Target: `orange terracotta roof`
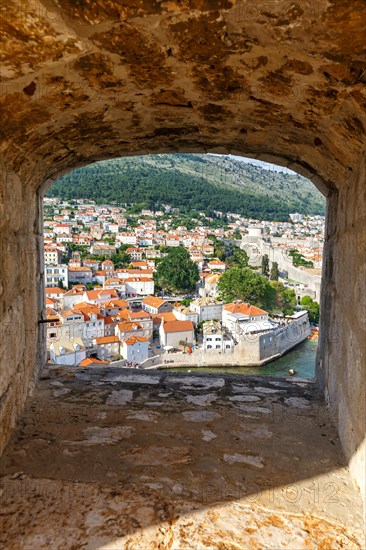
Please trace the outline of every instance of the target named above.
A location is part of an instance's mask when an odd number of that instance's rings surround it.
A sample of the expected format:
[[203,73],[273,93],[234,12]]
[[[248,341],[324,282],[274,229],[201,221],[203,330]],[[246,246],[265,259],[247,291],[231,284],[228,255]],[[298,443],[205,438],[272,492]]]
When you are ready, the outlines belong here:
[[[125,272],[131,275],[137,274],[135,275],[137,275],[141,274],[141,270],[137,269],[125,269],[127,270],[122,270]],[[151,269],[146,269],[142,271],[144,271],[144,275],[147,274],[153,274],[153,270]]]
[[151,318],[151,315],[143,310],[133,312],[129,310],[128,311],[128,315],[130,319],[136,319]]
[[152,282],[153,280],[153,279],[146,277],[129,277],[124,280],[127,282]]
[[104,344],[115,343],[119,342],[119,338],[116,336],[115,336],[111,335],[113,336],[108,336],[100,337],[96,338],[96,341],[97,345]]
[[102,317],[104,318],[104,324],[106,325],[110,325],[115,323],[115,319],[111,316],[106,316]]
[[250,303],[237,302],[233,302],[235,303],[226,304],[224,307],[225,310],[236,314],[242,314],[250,316],[262,315],[267,314],[267,312],[255,306],[248,304]]
[[163,324],[163,329],[165,333],[175,333],[180,332],[193,331],[194,329],[192,321],[186,320],[188,321],[182,321],[176,320],[174,321],[170,321]]
[[206,278],[206,282],[210,284],[215,283],[221,278],[221,275],[219,274],[211,274]]
[[91,306],[92,304],[85,302],[80,302],[73,305],[74,310],[75,309],[83,309],[83,308]]
[[81,313],[81,312],[69,309],[70,310],[61,310],[60,314],[62,317],[66,317],[70,316],[79,315],[80,317]]
[[142,303],[149,306],[156,308],[157,308],[165,303],[166,301],[161,298],[153,296],[147,296],[143,301]]
[[[78,305],[78,309],[82,310],[84,312],[96,313],[99,314],[100,312],[100,311],[99,307],[93,304],[85,303],[84,305],[82,302],[82,305]],[[74,311],[76,308],[76,304],[73,308]]]
[[118,324],[118,328],[120,332],[126,332],[131,331],[138,330],[142,329],[142,325],[140,323],[132,322],[128,322],[124,321],[126,322],[119,322]]
[[148,338],[144,337],[134,336],[132,336],[122,342],[127,345],[133,345],[139,342],[144,342],[148,341]]
[[128,308],[129,305],[128,302],[122,299],[113,299],[108,302],[102,305],[105,307],[107,307],[111,305],[114,307],[124,308]]
[[66,291],[62,289],[57,287],[46,287],[45,290],[46,294],[64,294],[65,292]]
[[47,307],[46,310],[46,317],[49,321],[49,319],[54,319],[58,321],[59,319],[59,317],[57,311],[52,308]]
[[84,294],[84,290],[80,290],[75,287],[73,287],[73,288],[66,292],[65,295],[66,296],[74,295],[79,296],[77,295],[82,295]]
[[177,320],[173,312],[162,312],[164,313],[152,314],[151,315],[152,319],[153,317],[153,323],[156,325],[160,325],[162,320],[164,320],[166,322],[173,321]]
[[79,366],[89,366],[93,364],[103,365],[107,365],[110,363],[107,361],[99,360],[95,358],[85,358],[80,364],[79,362]]
[[225,265],[225,263],[218,259],[213,259],[208,262],[208,265]]
[[94,290],[90,291],[86,291],[86,295],[89,300],[94,300],[99,298],[99,296],[98,291]]
[[118,296],[117,292],[113,289],[103,289],[99,291],[98,292],[99,296],[104,295],[109,295],[113,297],[118,298]]

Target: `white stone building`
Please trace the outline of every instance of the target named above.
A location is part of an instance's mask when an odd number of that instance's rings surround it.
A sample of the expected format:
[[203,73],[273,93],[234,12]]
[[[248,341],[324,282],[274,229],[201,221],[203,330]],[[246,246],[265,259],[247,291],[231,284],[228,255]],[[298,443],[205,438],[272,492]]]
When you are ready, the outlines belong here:
[[193,323],[190,321],[173,321],[163,322],[160,326],[159,332],[160,342],[161,346],[171,346],[176,348],[180,346],[181,341],[191,344],[195,341]]
[[217,320],[221,321],[222,315],[223,303],[211,297],[204,297],[191,302],[190,306],[191,310],[198,314],[198,322],[206,321],[211,320]]
[[96,338],[93,343],[96,348],[96,352],[98,359],[103,360],[110,361],[118,357],[120,350],[120,341],[118,337],[114,335],[109,336],[104,336]]
[[64,287],[67,288],[68,286],[68,265],[57,264],[59,265],[46,265],[44,273],[45,275],[45,287],[58,287],[60,284],[60,279]]
[[154,295],[154,280],[148,277],[144,276],[145,277],[129,277],[125,279],[125,292],[127,297],[133,297],[139,295],[139,296]]
[[86,358],[86,352],[84,344],[81,338],[71,338],[70,340],[62,339],[51,343],[50,348],[50,358],[53,363],[60,365],[77,365]]
[[149,342],[147,338],[139,336],[132,336],[121,343],[120,349],[122,357],[128,361],[134,363],[140,363],[144,361],[148,358],[149,352]]
[[213,352],[213,351],[225,353],[231,353],[234,349],[234,341],[221,325],[221,322],[213,321],[209,321],[204,323],[203,330],[203,350],[206,352]]

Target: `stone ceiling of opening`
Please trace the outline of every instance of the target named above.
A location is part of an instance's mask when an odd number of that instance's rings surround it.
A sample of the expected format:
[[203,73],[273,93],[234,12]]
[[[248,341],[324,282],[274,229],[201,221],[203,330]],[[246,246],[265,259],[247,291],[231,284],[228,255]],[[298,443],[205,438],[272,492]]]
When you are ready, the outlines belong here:
[[39,181],[92,160],[137,153],[188,151],[241,153],[269,160],[277,158],[309,175],[316,172],[328,183],[342,181],[358,162],[365,143],[366,81],[366,4],[364,0],[350,2],[314,0],[288,1],[183,0],[179,1],[131,0],[120,2],[109,0],[48,0],[42,4],[35,0],[7,0],[1,22],[5,39],[2,50],[1,149],[7,164],[18,173],[33,171]]

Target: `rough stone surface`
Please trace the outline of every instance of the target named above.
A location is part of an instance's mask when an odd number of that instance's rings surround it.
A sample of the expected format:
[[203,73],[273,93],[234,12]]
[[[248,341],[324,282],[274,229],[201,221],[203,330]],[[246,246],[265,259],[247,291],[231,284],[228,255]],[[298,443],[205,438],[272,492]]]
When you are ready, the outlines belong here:
[[89,2],[9,0],[4,7],[2,17],[4,44],[2,56],[3,92],[1,98],[4,120],[1,128],[2,149],[7,165],[39,186],[47,178],[99,158],[165,151],[221,151],[276,159],[324,182],[334,189],[358,163],[365,142],[365,42],[366,8],[363,0],[354,0],[352,4],[326,0],[294,2],[283,0],[265,3],[229,0],[218,2],[186,0],[179,2],[132,1],[127,3],[112,0]]
[[366,6],[364,1],[317,0],[264,2],[226,0],[214,2],[190,0],[174,1],[66,1],[8,0],[2,8],[1,106],[0,267],[1,369],[0,401],[2,420],[0,450],[4,447],[44,359],[42,348],[43,330],[37,325],[42,315],[43,271],[40,249],[41,221],[40,197],[53,179],[73,168],[98,160],[125,155],[165,152],[221,152],[250,156],[286,165],[308,177],[328,196],[327,232],[318,369],[318,376],[338,424],[341,442],[352,471],[365,495],[365,343],[365,284],[366,212],[365,180],[366,44],[365,40]]
[[[108,380],[101,368],[82,369],[69,367],[46,369],[0,462],[0,486],[2,506],[0,540],[3,548],[24,550],[69,548],[114,549],[130,548],[143,550],[157,548],[195,549],[292,548],[300,549],[337,548],[362,549],[364,545],[362,502],[344,461],[335,429],[329,419],[328,411],[315,385],[269,379],[261,381],[256,377],[249,377],[244,384],[268,412],[248,415],[231,400],[238,376],[212,377],[221,381],[209,394],[217,399],[207,402],[206,390],[197,381],[205,377],[154,373],[157,384],[138,384],[119,368],[117,384]],[[169,395],[157,411],[146,411],[146,402],[153,402],[162,390]],[[52,389],[54,380],[70,391],[55,398]],[[115,394],[133,396],[131,400],[118,402],[111,398]],[[192,422],[185,413],[201,415],[201,423]],[[158,415],[158,422],[152,423],[147,413]],[[193,394],[198,398],[196,404],[188,400]],[[256,391],[258,385],[272,392]],[[310,405],[303,409],[304,400]]]

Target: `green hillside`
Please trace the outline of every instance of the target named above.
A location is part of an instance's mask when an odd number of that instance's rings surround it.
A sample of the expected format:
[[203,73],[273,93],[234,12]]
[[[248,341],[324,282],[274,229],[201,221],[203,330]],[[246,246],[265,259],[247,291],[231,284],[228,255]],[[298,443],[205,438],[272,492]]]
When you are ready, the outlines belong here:
[[140,157],[131,157],[98,162],[76,170],[64,176],[54,184],[48,193],[48,197],[59,197],[64,199],[87,198],[92,199],[99,203],[144,203],[152,208],[159,209],[161,204],[169,204],[184,211],[189,211],[193,209],[209,212],[217,210],[242,214],[243,216],[269,220],[286,221],[290,212],[298,212],[304,214],[325,214],[325,200],[310,181],[298,175],[272,171],[228,157],[212,155],[184,154],[174,155],[151,155]]

